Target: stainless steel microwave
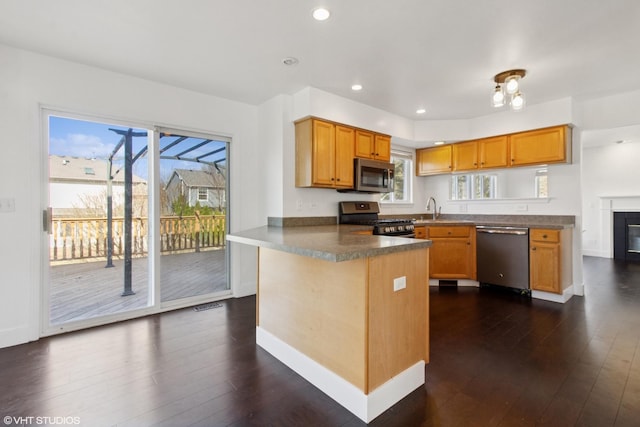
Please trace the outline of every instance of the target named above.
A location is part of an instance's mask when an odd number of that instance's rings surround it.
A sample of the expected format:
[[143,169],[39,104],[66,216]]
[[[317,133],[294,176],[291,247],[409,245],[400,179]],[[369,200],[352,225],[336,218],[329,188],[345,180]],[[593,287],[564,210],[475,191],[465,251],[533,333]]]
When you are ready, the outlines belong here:
[[354,161],[354,191],[373,193],[385,193],[393,191],[393,181],[395,170],[395,164],[374,160],[356,158]]

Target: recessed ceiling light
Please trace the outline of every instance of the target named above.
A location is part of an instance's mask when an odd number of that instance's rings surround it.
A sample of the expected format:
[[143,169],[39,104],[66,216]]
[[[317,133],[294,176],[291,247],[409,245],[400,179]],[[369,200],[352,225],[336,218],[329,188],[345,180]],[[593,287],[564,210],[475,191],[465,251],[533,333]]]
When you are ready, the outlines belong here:
[[315,19],[319,21],[323,21],[328,19],[330,17],[330,13],[327,9],[323,8],[318,8],[314,9],[312,14],[314,18]]
[[359,91],[363,89],[363,86],[359,84],[355,84],[351,86],[351,89],[354,91]]
[[422,114],[426,113],[426,109],[422,108],[420,108],[416,110],[417,115],[418,114]]
[[438,141],[434,142],[434,145],[443,145],[446,143],[443,141]]
[[295,65],[299,62],[297,58],[293,57],[287,57],[282,60],[282,62],[283,64],[289,66]]

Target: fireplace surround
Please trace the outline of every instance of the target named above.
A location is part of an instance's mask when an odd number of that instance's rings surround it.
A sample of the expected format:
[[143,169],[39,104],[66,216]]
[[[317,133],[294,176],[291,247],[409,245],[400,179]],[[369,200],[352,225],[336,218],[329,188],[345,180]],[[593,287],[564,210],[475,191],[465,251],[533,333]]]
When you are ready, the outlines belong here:
[[613,233],[614,259],[619,260],[640,262],[640,212],[613,212]]

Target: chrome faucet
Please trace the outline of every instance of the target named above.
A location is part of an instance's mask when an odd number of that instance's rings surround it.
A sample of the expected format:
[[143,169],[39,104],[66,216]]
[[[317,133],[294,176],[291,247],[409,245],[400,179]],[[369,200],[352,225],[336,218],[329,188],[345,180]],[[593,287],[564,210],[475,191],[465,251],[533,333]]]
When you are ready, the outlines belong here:
[[433,220],[437,219],[439,215],[437,208],[437,206],[436,201],[434,197],[429,197],[426,207],[426,210],[429,211],[430,209],[431,201],[433,201],[433,212],[432,216]]

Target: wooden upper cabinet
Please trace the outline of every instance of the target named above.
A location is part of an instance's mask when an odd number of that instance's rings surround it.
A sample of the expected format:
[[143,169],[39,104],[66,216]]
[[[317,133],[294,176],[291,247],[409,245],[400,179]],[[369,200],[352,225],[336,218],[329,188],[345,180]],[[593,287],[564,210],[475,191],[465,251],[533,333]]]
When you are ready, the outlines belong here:
[[[481,169],[500,168],[557,163],[571,163],[571,127],[566,125],[552,127],[517,133],[460,142],[446,146],[420,149],[416,150],[416,174],[420,176],[446,173],[454,171],[472,171]],[[447,161],[447,149],[450,153],[450,159]]]
[[311,143],[312,147],[313,164],[312,171],[312,179],[311,181],[313,185],[328,186],[333,186],[335,178],[335,127],[333,124],[317,120],[312,120],[312,139]]
[[352,187],[354,182],[353,173],[354,145],[355,129],[316,119],[311,118],[295,123],[296,141],[296,187],[348,188]]
[[354,184],[354,167],[355,145],[355,129],[340,125],[335,125],[335,177],[336,179],[335,186],[338,187],[352,188]]
[[378,160],[383,161],[390,161],[390,157],[391,137],[386,135],[378,134],[368,131],[357,129],[355,132],[355,156],[358,157]]
[[367,158],[373,158],[375,151],[375,136],[373,132],[364,131],[364,130],[357,129],[355,132],[355,153],[356,157]]
[[509,136],[505,135],[478,140],[478,152],[479,168],[497,168],[509,166],[509,159],[508,155],[509,145]]
[[416,175],[421,176],[448,173],[452,171],[452,145],[443,145],[439,146],[421,149],[416,150]]
[[452,145],[452,170],[457,171],[472,170],[478,168],[478,142],[474,140],[475,141],[470,141],[458,143]]
[[375,150],[376,154],[375,159],[382,161],[390,162],[391,157],[391,137],[387,135],[377,134],[375,136]]
[[452,144],[452,169],[455,171],[461,171],[490,168],[509,167],[508,146],[508,135],[499,136],[468,141]]
[[510,166],[530,165],[571,162],[571,132],[567,125],[548,128],[514,134],[510,135]]

